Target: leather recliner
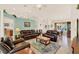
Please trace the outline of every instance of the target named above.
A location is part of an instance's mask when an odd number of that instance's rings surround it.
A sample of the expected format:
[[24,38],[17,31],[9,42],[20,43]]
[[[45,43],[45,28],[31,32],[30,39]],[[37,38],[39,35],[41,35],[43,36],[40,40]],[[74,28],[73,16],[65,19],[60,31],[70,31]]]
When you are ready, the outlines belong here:
[[[4,41],[3,38],[0,43],[0,49],[2,53],[7,54],[12,54],[17,52],[21,50],[26,48],[30,48],[30,44],[27,42],[20,42],[24,45],[22,45],[18,47],[15,45],[16,43],[15,44],[8,38],[7,37]],[[19,43],[19,42],[18,41],[18,43]]]
[[47,32],[42,35],[49,38],[50,38],[51,41],[57,42],[57,35],[59,35],[59,32],[55,30],[47,30]]

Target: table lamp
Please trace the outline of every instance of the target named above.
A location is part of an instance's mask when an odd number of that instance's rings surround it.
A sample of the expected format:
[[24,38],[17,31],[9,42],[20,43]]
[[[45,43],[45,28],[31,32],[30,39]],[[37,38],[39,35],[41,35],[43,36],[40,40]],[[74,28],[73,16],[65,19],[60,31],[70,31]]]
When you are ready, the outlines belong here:
[[16,31],[19,35],[20,29],[19,28],[16,28]]
[[20,30],[19,28],[16,28],[16,39],[19,38]]

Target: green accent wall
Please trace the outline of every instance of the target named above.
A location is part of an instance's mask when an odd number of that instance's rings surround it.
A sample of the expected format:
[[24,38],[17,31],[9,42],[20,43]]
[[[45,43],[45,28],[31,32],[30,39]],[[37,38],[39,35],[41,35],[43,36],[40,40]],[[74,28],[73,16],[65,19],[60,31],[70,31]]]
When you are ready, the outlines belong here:
[[[14,31],[16,35],[18,33],[15,32],[17,27],[18,28],[21,30],[27,30],[36,29],[37,27],[37,23],[33,18],[29,18],[27,19],[19,17],[15,18],[15,17],[9,14],[5,13],[4,12],[4,16],[9,18],[13,20],[14,20]],[[24,22],[30,22],[30,27],[24,27]]]
[[[15,26],[16,28],[19,27],[19,29],[24,30],[35,29],[36,27],[36,21],[32,20],[34,19],[29,18],[27,19],[19,18],[15,20],[15,24],[16,22]],[[30,22],[30,27],[24,27],[24,22]]]

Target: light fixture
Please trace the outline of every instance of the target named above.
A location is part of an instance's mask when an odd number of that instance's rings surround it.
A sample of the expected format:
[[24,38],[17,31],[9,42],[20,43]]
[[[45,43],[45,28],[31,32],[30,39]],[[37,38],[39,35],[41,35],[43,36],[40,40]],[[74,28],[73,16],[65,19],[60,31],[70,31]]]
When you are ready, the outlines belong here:
[[43,8],[42,7],[42,6],[43,5],[39,4],[35,6],[39,9]]
[[46,5],[44,4],[39,4],[35,6],[40,10],[46,8]]

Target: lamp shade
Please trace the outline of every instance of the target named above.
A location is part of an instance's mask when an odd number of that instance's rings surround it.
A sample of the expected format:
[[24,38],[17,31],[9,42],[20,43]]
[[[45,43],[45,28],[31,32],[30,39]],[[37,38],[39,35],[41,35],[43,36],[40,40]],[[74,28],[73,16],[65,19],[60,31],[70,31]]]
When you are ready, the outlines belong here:
[[19,32],[21,30],[18,28],[16,28],[16,32]]

